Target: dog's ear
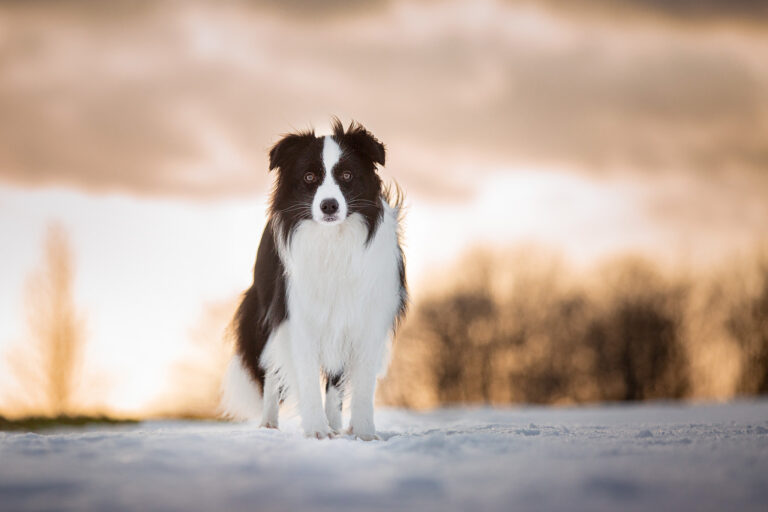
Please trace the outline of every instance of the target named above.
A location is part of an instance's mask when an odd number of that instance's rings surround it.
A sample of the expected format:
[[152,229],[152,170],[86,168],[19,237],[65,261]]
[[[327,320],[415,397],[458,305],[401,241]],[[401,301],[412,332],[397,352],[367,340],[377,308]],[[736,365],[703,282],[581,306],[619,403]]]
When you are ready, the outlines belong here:
[[307,131],[294,134],[290,134],[286,135],[273,146],[269,152],[269,171],[273,170],[277,168],[284,168],[291,158],[303,147],[315,140],[315,136],[313,131]]
[[346,146],[370,158],[374,164],[384,165],[386,150],[384,145],[359,123],[352,121],[346,131],[338,118],[334,118],[332,123],[333,127],[334,136],[338,141],[343,141]]

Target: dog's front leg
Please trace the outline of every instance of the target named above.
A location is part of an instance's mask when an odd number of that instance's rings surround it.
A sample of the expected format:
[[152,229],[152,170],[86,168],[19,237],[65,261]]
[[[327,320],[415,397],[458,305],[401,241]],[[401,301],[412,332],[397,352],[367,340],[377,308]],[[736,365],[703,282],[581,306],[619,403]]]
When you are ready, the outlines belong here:
[[380,345],[360,346],[354,355],[350,371],[350,383],[352,388],[350,410],[351,415],[349,433],[357,438],[367,441],[378,439],[375,433],[374,416],[374,399],[377,375],[381,365],[385,343]]
[[322,404],[322,399],[319,379],[320,369],[317,345],[304,326],[296,320],[291,320],[291,352],[293,363],[294,380],[297,390],[297,395],[303,430],[308,437],[316,437],[320,439],[330,437],[331,433]]

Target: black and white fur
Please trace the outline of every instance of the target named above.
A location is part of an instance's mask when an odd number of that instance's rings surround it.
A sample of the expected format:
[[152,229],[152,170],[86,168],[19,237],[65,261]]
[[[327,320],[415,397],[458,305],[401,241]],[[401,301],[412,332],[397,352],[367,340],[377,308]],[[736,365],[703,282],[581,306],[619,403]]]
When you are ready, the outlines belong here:
[[[377,377],[384,369],[390,336],[404,312],[407,299],[404,262],[400,241],[401,194],[393,201],[377,173],[377,166],[385,163],[385,147],[362,126],[353,122],[346,130],[337,119],[333,122],[333,135],[318,137],[311,131],[284,136],[270,151],[270,169],[278,172],[269,210],[269,218],[258,250],[252,286],[244,296],[234,321],[237,349],[225,380],[222,405],[226,415],[246,419],[256,417],[261,401],[261,424],[277,429],[279,405],[288,392],[296,398],[305,435],[324,438],[340,432],[342,403],[345,390],[351,391],[349,433],[364,440],[375,439],[373,404]],[[322,379],[325,383],[325,405],[322,396]],[[257,382],[263,392],[260,400]]]

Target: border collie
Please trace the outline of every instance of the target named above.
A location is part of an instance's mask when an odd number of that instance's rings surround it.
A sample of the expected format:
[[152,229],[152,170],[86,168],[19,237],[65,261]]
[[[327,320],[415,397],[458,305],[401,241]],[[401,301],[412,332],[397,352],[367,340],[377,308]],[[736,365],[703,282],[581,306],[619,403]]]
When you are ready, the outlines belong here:
[[[373,402],[377,376],[384,369],[391,335],[405,311],[407,299],[404,259],[400,241],[402,193],[383,186],[376,168],[385,164],[385,146],[360,124],[352,122],[346,130],[338,119],[333,120],[332,135],[317,137],[312,130],[285,136],[269,151],[269,170],[278,170],[266,224],[257,253],[252,287],[245,293],[234,320],[237,352],[229,366],[222,399],[223,412],[234,418],[247,419],[256,417],[261,400],[261,426],[277,429],[279,407],[288,392],[296,398],[305,435],[322,439],[340,433],[342,404],[346,388],[350,388],[350,424],[347,433],[364,440],[376,439]],[[325,404],[321,393],[324,380]]]

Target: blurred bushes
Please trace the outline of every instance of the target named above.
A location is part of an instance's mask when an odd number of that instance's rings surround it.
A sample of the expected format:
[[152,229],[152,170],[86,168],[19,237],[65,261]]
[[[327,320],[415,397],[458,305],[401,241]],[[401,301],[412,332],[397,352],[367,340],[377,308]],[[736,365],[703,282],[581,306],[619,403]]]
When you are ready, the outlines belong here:
[[681,398],[690,397],[724,398],[738,394],[766,393],[768,386],[768,259],[760,258],[744,274],[743,282],[752,286],[719,286],[717,281],[733,279],[728,273],[700,275],[663,274],[655,264],[636,257],[621,258],[585,273],[564,267],[556,256],[528,248],[506,253],[472,252],[443,276],[430,294],[417,299],[395,345],[391,370],[380,386],[380,402],[416,408],[459,403],[536,403],[540,404]]

